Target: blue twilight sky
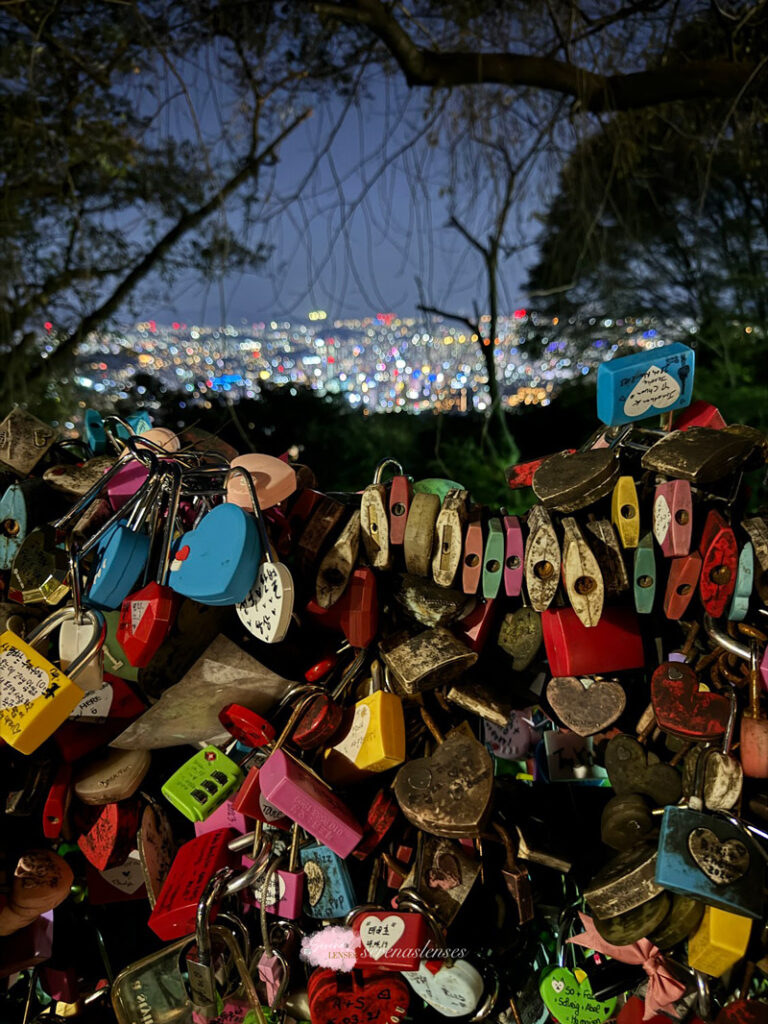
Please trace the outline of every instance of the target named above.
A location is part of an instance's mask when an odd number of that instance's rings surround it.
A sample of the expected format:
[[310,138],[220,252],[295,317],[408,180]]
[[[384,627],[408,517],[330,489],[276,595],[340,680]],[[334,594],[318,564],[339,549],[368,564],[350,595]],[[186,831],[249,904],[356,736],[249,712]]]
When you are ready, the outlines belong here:
[[[325,309],[331,318],[362,316],[387,311],[410,314],[420,301],[456,312],[470,313],[476,298],[482,308],[484,292],[480,261],[454,229],[446,227],[450,212],[447,198],[439,193],[451,172],[445,149],[418,141],[424,130],[425,92],[411,92],[399,81],[378,79],[369,83],[368,95],[349,107],[337,96],[318,105],[312,117],[284,143],[272,179],[261,181],[263,223],[249,234],[275,248],[267,266],[259,273],[236,273],[212,284],[180,279],[169,302],[154,298],[142,314],[162,322],[232,323],[305,315],[312,309]],[[525,260],[533,257],[534,211],[541,208],[547,176],[537,169],[510,219],[509,240],[525,247],[502,264],[503,311],[511,311],[524,303]],[[482,195],[473,204],[469,184],[458,191],[463,218],[476,230],[484,230],[493,213],[491,197]],[[199,124],[218,127],[221,122],[221,99],[202,80],[195,91]],[[316,156],[325,147],[327,151],[316,167]],[[183,112],[179,120],[179,132],[185,132]],[[231,223],[238,225],[238,213],[232,213]],[[289,200],[300,189],[301,199]]]

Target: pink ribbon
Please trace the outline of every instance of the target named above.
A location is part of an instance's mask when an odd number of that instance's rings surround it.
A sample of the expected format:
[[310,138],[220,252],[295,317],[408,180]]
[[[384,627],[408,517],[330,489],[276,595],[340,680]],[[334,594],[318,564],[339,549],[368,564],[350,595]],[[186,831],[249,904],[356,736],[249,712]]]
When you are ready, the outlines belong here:
[[579,917],[585,930],[582,934],[572,937],[567,941],[595,951],[625,963],[641,965],[648,976],[648,982],[645,999],[645,1010],[643,1019],[647,1020],[659,1012],[665,1012],[675,1017],[679,1016],[673,1004],[686,992],[685,986],[670,974],[660,950],[647,939],[643,938],[632,944],[621,946],[612,945],[604,940],[597,931],[591,918],[587,915],[579,913]]

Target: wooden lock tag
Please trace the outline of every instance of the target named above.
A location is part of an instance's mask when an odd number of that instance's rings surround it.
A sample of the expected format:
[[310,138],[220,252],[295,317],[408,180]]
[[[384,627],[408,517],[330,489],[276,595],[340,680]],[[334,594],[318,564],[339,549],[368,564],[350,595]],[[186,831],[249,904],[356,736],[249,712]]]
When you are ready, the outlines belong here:
[[602,613],[604,598],[604,585],[597,560],[587,544],[575,519],[564,516],[562,523],[564,534],[562,562],[562,573],[566,590],[571,606],[583,625],[589,628],[597,625]]
[[529,534],[525,552],[525,581],[531,605],[535,611],[542,612],[548,608],[554,598],[559,583],[561,566],[560,546],[549,514],[542,505],[534,505],[528,513],[528,524]]
[[446,587],[452,586],[461,562],[463,546],[463,532],[467,514],[466,505],[468,494],[467,490],[451,489],[446,495],[436,522],[435,529],[434,555],[432,561],[433,578],[438,585]]

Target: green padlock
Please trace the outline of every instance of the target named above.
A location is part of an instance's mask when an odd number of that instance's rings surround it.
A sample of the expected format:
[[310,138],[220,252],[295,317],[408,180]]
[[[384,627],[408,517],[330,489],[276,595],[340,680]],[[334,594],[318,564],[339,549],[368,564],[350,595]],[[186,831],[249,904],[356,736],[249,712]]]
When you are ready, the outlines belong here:
[[243,773],[238,765],[214,746],[208,746],[186,761],[162,786],[162,792],[172,805],[191,821],[196,822],[204,821],[240,786],[244,778]]

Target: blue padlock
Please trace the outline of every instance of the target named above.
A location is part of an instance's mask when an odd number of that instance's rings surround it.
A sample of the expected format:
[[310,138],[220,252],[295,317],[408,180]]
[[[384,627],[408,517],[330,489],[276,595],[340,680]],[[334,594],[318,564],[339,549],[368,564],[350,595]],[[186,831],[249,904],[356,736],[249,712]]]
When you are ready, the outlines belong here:
[[762,918],[766,858],[749,834],[722,817],[683,806],[669,806],[664,809],[659,838],[655,875],[656,883],[669,891],[692,897],[708,905],[753,918]]
[[335,853],[320,843],[314,843],[300,849],[300,857],[305,876],[304,911],[308,916],[318,919],[332,919],[345,917],[357,904],[357,899],[345,861]]
[[695,351],[680,343],[615,359],[601,364],[597,376],[597,415],[603,423],[614,426],[638,421],[688,406],[691,402],[695,363]]
[[196,527],[184,534],[175,546],[167,584],[177,592],[203,604],[214,605],[227,605],[240,603],[246,598],[256,578],[262,554],[262,546],[255,519],[236,504],[225,503],[215,507],[207,513]]
[[0,499],[0,570],[10,569],[23,541],[35,526],[40,525],[50,512],[50,497],[52,493],[42,481],[34,477],[9,486]]
[[746,616],[754,583],[754,550],[752,542],[747,542],[741,550],[738,563],[737,576],[733,595],[727,617],[731,621],[742,621]]
[[98,411],[93,409],[87,409],[85,413],[83,432],[84,438],[94,455],[98,455],[106,453],[107,449],[107,438],[102,417]]
[[139,435],[146,432],[152,428],[152,422],[149,413],[145,410],[138,410],[138,411],[126,417],[126,421],[133,430],[135,435]]

